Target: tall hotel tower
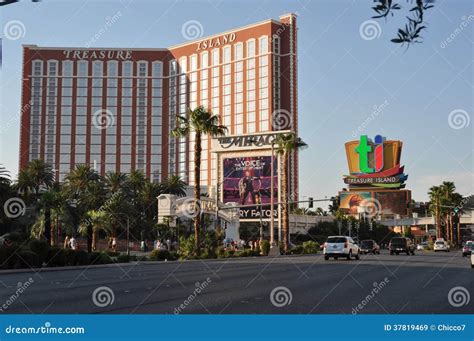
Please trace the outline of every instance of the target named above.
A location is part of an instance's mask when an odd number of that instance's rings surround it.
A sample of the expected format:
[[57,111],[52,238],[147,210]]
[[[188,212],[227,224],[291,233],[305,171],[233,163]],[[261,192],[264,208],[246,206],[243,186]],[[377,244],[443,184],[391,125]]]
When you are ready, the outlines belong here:
[[[102,174],[111,171],[127,173],[136,169],[142,170],[147,177],[156,182],[171,175],[178,175],[193,186],[193,140],[188,138],[173,138],[170,133],[176,123],[176,115],[185,114],[187,109],[202,105],[219,115],[222,124],[227,126],[231,135],[239,135],[289,129],[297,132],[297,39],[296,16],[288,13],[277,20],[272,19],[168,48],[154,48],[148,49],[44,47],[25,45],[22,75],[22,109],[21,126],[20,151],[20,169],[36,158],[43,159],[56,170],[56,179],[63,180],[66,174],[78,164],[89,164]],[[203,186],[210,186],[216,178],[215,154],[211,152],[210,137],[204,137],[201,176]],[[291,189],[297,191],[297,153],[291,160]],[[283,114],[289,117],[275,117]]]

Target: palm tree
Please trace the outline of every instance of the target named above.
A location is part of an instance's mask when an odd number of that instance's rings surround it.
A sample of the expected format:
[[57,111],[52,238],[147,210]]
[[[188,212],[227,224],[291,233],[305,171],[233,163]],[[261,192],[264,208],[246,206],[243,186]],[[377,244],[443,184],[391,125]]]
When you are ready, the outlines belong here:
[[[96,210],[100,208],[105,198],[106,193],[102,179],[99,174],[88,165],[77,165],[75,169],[70,172],[66,177],[64,185],[64,193],[70,205],[69,206],[75,210],[75,214],[81,223],[87,219],[87,211]],[[87,244],[88,252],[92,252],[92,245],[93,229],[91,224],[87,224]]]
[[[199,202],[201,195],[200,180],[201,158],[202,147],[201,142],[202,136],[206,134],[215,137],[225,135],[227,129],[224,125],[219,125],[219,119],[217,115],[213,115],[211,112],[206,110],[202,105],[193,110],[189,109],[186,116],[177,115],[177,127],[172,131],[172,135],[176,137],[186,137],[194,131],[194,196],[195,202]],[[194,220],[195,248],[196,253],[200,254],[200,231],[201,219],[199,205],[195,205],[197,214]]]
[[99,210],[91,210],[86,213],[87,220],[81,222],[79,226],[78,232],[83,235],[87,236],[90,230],[90,226],[92,226],[92,245],[91,247],[93,251],[97,250],[98,233],[101,231],[105,231],[108,235],[111,232],[107,223],[106,212]]
[[162,187],[162,193],[167,194],[173,194],[178,196],[181,197],[186,195],[186,191],[185,191],[187,186],[185,182],[181,179],[181,177],[174,175],[172,175],[165,180],[161,183]]
[[284,250],[286,253],[289,248],[289,206],[288,183],[288,162],[290,154],[298,149],[307,147],[307,144],[299,137],[297,137],[295,133],[284,134],[278,135],[274,141],[276,147],[276,151],[281,157],[282,166],[281,169],[281,197],[283,201],[282,212],[282,226]]
[[434,216],[435,218],[436,231],[436,235],[437,239],[442,237],[441,224],[441,209],[442,211],[441,203],[443,195],[443,191],[441,187],[439,186],[432,186],[429,190],[428,194],[430,199],[430,210]]
[[[444,181],[441,186],[440,186],[443,193],[445,202],[449,205],[453,204],[452,203],[453,195],[455,192],[456,187],[455,186],[454,182],[446,181]],[[449,209],[444,213],[446,213],[445,217],[446,227],[446,233],[448,241],[453,241],[453,228],[451,210]]]
[[123,173],[117,172],[108,172],[105,177],[105,182],[108,189],[111,193],[115,193],[120,190],[122,189],[126,186],[128,179],[127,175]]

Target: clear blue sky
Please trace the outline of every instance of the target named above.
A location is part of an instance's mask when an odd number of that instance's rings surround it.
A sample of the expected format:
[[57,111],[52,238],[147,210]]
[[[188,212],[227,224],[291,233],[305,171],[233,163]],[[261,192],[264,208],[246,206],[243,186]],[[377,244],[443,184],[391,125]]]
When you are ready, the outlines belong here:
[[[459,192],[465,195],[473,193],[473,137],[474,117],[473,66],[474,16],[474,2],[470,0],[438,0],[426,14],[427,30],[423,33],[424,43],[406,49],[390,42],[399,26],[404,24],[404,11],[387,21],[379,21],[380,36],[372,40],[362,39],[359,29],[362,23],[371,18],[373,1],[326,0],[322,1],[222,1],[124,1],[46,1],[36,4],[23,0],[19,3],[1,8],[3,47],[3,64],[1,74],[0,160],[15,176],[18,169],[19,118],[21,79],[21,44],[36,44],[42,46],[84,46],[105,24],[107,19],[120,11],[121,17],[92,47],[165,47],[184,42],[181,26],[190,19],[199,21],[206,36],[291,12],[298,12],[299,38],[299,120],[300,135],[311,147],[301,153],[300,170],[300,195],[318,198],[335,195],[343,186],[342,175],[348,173],[343,143],[352,139],[352,133],[374,112],[374,106],[386,105],[362,131],[370,137],[380,133],[390,139],[398,139],[404,142],[402,162],[408,175],[407,188],[412,189],[415,200],[425,200],[428,188],[445,180],[455,181]],[[10,20],[19,20],[25,26],[24,36],[16,40],[5,39],[4,27]],[[471,123],[456,121],[450,125],[448,121],[449,114],[456,109],[465,110],[459,114]],[[451,33],[455,35],[453,42],[442,44]],[[462,23],[467,23],[460,34],[454,32]],[[410,5],[404,0],[398,0],[405,9]]]

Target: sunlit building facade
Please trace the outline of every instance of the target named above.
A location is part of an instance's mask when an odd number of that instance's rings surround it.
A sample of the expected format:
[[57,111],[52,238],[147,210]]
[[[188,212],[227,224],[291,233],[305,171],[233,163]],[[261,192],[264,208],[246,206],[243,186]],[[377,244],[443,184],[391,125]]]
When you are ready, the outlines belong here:
[[[218,115],[222,124],[227,126],[231,135],[240,135],[277,130],[297,130],[297,93],[296,16],[288,13],[277,20],[272,19],[168,48],[142,49],[41,47],[34,45],[24,45],[20,155],[20,169],[31,160],[41,158],[53,166],[58,179],[63,180],[65,175],[78,164],[89,164],[102,174],[111,171],[127,173],[135,169],[142,170],[151,180],[158,181],[171,175],[179,175],[193,186],[193,138],[175,138],[170,135],[176,124],[176,115],[185,114],[187,109],[202,105]],[[211,186],[216,179],[216,161],[211,149],[210,136],[203,137],[201,173],[202,186]],[[297,192],[297,153],[291,158],[291,189]]]

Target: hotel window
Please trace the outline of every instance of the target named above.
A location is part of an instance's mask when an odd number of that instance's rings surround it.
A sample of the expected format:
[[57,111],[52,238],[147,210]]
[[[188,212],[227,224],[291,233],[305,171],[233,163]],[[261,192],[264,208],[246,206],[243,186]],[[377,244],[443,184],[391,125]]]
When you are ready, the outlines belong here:
[[259,38],[259,93],[259,107],[260,121],[259,119],[260,127],[260,131],[267,131],[272,130],[269,120],[269,105],[268,90],[269,86],[268,81],[268,62],[269,58],[268,53],[268,36],[264,36]]
[[256,113],[255,115],[256,98],[255,81],[256,83],[255,66],[255,39],[247,40],[247,47],[246,76],[247,80],[246,89],[246,102],[247,124],[247,132],[251,133],[256,131]]
[[[179,62],[179,115],[185,115],[187,111],[188,106],[188,102],[187,98],[188,94],[187,85],[188,87],[187,78],[187,57],[182,57]],[[188,181],[189,184],[191,184],[192,178],[188,179],[186,172],[186,137],[182,137],[178,139],[178,174],[184,181]],[[189,148],[192,150],[192,142],[190,138]],[[192,160],[189,161],[192,162]]]
[[175,128],[176,122],[177,93],[176,91],[177,85],[177,64],[176,60],[171,60],[169,63],[169,127],[169,175],[176,175],[176,148],[176,139],[171,135],[171,131]]
[[274,36],[273,43],[273,110],[279,110],[281,107],[280,86],[281,88],[280,80],[281,76],[280,65],[280,54],[281,48],[280,50],[281,45],[280,36]]
[[208,61],[208,51],[201,53],[200,57],[201,65],[200,70],[201,68],[200,75],[200,104],[207,108],[209,107],[208,98],[208,88],[209,90],[208,83],[209,78]]
[[40,157],[39,153],[39,149],[41,138],[41,114],[42,92],[43,61],[39,60],[34,60],[32,63],[32,69],[33,73],[31,83],[31,110],[30,133],[30,153],[29,160],[31,161]]
[[120,172],[129,172],[131,169],[131,154],[132,132],[132,106],[133,84],[133,61],[123,61],[121,73],[122,79],[121,93],[122,97],[121,102],[121,127],[120,150]]
[[235,134],[242,134],[244,131],[244,119],[243,96],[243,60],[243,43],[239,43],[234,45],[234,103],[235,125]]
[[160,174],[162,173],[161,164],[162,129],[162,61],[154,61],[152,64],[152,105],[151,126],[152,124],[151,133],[151,148],[152,152],[151,157],[151,181],[160,181]]
[[190,103],[189,105],[191,109],[195,109],[198,105],[197,100],[198,75],[197,70],[197,55],[195,54],[190,57],[190,69],[189,78],[190,84],[189,88],[190,94],[189,99],[190,97]]
[[224,46],[223,51],[223,78],[222,76],[223,82],[223,124],[228,127],[230,132],[234,134],[234,132],[231,126],[231,116],[232,114],[231,103],[231,46]]
[[137,100],[136,111],[137,115],[136,130],[136,168],[145,172],[146,141],[146,131],[147,127],[146,116],[147,107],[148,77],[148,61],[139,61],[137,64],[138,69],[137,88]]
[[[101,150],[102,140],[102,131],[101,127],[98,123],[102,115],[106,115],[102,104],[104,81],[104,63],[101,61],[92,61],[92,94],[93,92],[91,111],[92,116],[90,130],[91,128],[90,147],[90,166],[95,167],[97,171],[100,171],[100,167],[103,162],[105,166],[106,160],[102,160]],[[86,115],[86,111],[84,110],[84,115]]]
[[48,60],[47,65],[47,73],[48,77],[47,79],[46,102],[46,124],[44,134],[45,132],[45,155],[44,160],[54,168],[56,168],[54,157],[55,157],[56,122],[57,93],[58,69],[58,61],[54,60]]
[[70,170],[71,139],[71,133],[72,95],[73,61],[66,60],[62,62],[62,79],[61,114],[60,145],[59,156],[60,162],[59,167],[61,180]]
[[116,143],[117,133],[117,114],[118,78],[118,61],[110,60],[112,61],[107,61],[107,88],[106,107],[111,116],[110,120],[115,123],[110,125],[104,130],[106,135],[105,158],[104,162],[105,164],[105,171],[115,171],[117,147]]

